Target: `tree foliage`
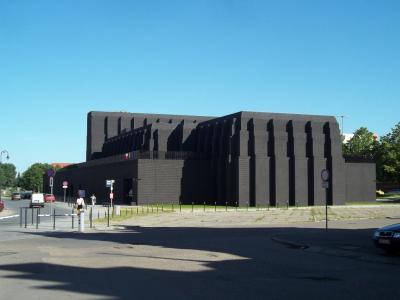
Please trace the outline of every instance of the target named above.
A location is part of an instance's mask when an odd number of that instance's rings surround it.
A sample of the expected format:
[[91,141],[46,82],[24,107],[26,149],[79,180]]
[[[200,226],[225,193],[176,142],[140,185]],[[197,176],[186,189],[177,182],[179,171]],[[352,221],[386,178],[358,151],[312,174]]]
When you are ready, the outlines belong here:
[[347,143],[343,144],[343,155],[349,157],[354,157],[364,159],[373,159],[376,147],[378,144],[374,138],[374,134],[365,127],[361,127],[354,132],[354,136]]
[[43,163],[36,163],[32,165],[21,175],[20,180],[20,184],[23,189],[28,190],[37,191],[41,192],[43,188],[43,176],[48,169],[52,168],[49,164]]
[[400,182],[400,121],[392,130],[391,132],[381,138],[381,140],[376,152],[375,159],[377,166],[377,177],[379,181],[383,181]]
[[0,166],[0,187],[4,188],[9,187],[14,187],[16,182],[16,169],[15,165],[8,163],[4,163],[6,164],[1,163]]
[[380,141],[375,141],[373,134],[367,128],[363,127],[356,130],[352,139],[347,143],[343,145],[343,155],[348,158],[366,159],[376,161],[377,180],[383,182],[396,182],[400,183],[400,121],[389,133],[381,138]]

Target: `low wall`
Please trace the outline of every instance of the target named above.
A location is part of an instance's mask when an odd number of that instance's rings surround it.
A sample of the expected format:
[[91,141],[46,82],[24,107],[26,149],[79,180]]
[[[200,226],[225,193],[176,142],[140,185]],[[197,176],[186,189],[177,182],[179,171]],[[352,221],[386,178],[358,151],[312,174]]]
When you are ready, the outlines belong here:
[[345,182],[346,196],[346,202],[374,202],[376,199],[376,167],[375,163],[345,163],[345,174],[346,178]]

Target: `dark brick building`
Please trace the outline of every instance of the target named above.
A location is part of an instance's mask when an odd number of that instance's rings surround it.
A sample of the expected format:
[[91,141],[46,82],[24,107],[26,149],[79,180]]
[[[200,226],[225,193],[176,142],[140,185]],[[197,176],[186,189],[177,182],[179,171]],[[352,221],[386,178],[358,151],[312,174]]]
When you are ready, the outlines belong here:
[[[236,205],[296,205],[322,205],[326,201],[330,204],[342,204],[346,201],[373,201],[375,197],[375,165],[371,163],[346,163],[341,153],[341,138],[337,120],[331,116],[325,116],[248,112],[241,112],[221,117],[210,117],[112,112],[89,112],[87,119],[87,162],[70,166],[59,171],[55,179],[55,193],[62,195],[62,181],[67,180],[69,184],[68,195],[76,195],[78,189],[86,190],[86,194],[95,193],[99,199],[108,200],[109,189],[105,185],[106,179],[114,179],[115,203],[136,204],[169,202],[198,203],[214,203]],[[330,171],[329,189],[322,188],[320,173],[324,168]]]

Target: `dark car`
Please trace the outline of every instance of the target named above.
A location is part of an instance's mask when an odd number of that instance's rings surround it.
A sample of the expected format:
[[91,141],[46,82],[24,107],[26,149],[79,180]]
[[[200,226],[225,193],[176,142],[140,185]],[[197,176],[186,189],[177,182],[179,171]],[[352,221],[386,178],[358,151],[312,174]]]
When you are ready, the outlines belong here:
[[376,246],[381,248],[387,251],[387,252],[392,253],[400,251],[400,224],[394,224],[392,225],[386,226],[382,228],[376,229],[373,236],[373,240]]
[[21,193],[21,198],[24,199],[31,199],[32,193],[32,191],[24,191],[22,192]]

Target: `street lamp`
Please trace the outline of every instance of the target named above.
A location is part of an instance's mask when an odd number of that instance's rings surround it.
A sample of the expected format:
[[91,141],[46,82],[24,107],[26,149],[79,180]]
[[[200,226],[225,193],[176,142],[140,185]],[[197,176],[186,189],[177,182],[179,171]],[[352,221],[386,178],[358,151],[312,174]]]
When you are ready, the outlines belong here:
[[[7,154],[6,158],[8,161],[9,157],[9,154],[7,150],[2,150],[0,154],[0,165],[2,162],[2,158],[3,154]],[[1,188],[1,184],[0,186],[0,202],[1,200],[2,192]]]

